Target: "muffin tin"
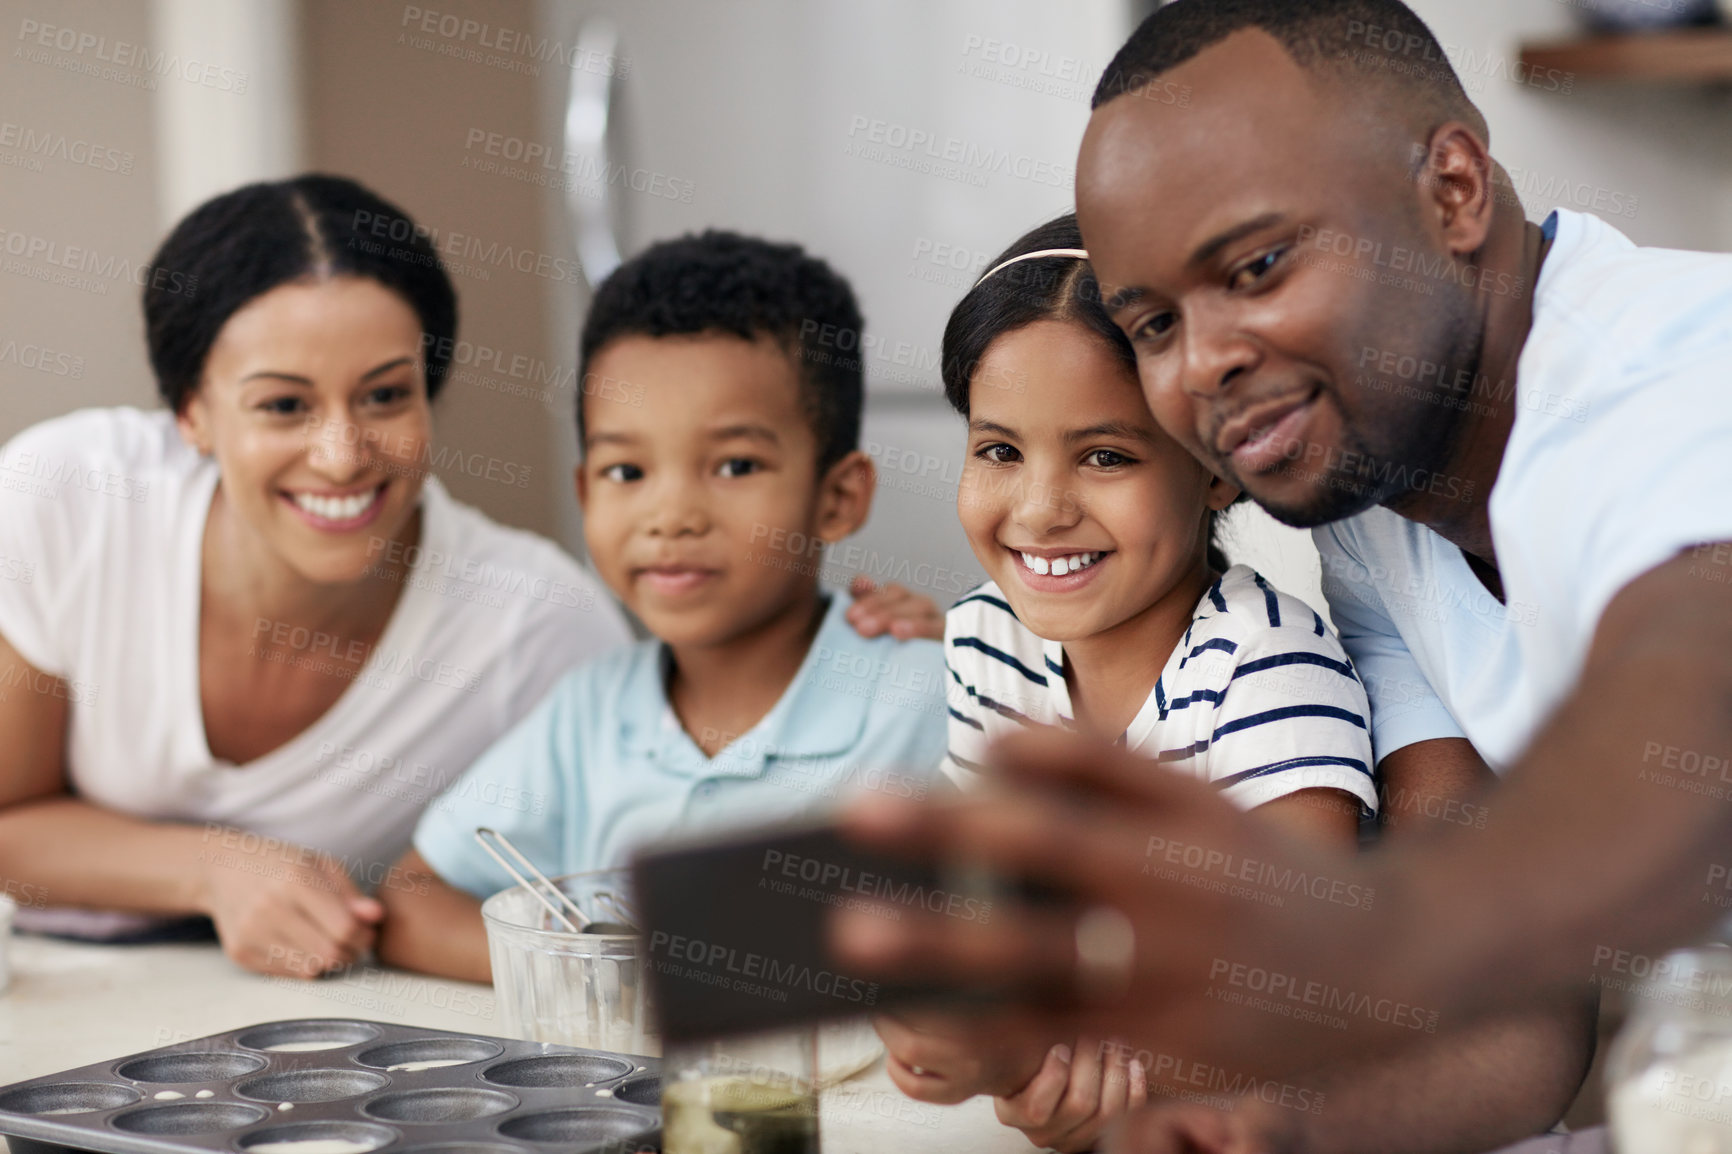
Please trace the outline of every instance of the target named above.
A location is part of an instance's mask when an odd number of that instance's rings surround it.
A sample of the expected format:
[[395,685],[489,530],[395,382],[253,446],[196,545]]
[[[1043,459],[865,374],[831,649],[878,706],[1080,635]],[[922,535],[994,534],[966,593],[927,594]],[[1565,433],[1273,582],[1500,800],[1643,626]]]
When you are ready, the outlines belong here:
[[660,1063],[649,1058],[353,1019],[301,1019],[260,1024],[0,1088],[0,1128],[14,1154],[60,1154],[74,1150],[122,1154],[525,1154],[629,1154],[660,1149]]

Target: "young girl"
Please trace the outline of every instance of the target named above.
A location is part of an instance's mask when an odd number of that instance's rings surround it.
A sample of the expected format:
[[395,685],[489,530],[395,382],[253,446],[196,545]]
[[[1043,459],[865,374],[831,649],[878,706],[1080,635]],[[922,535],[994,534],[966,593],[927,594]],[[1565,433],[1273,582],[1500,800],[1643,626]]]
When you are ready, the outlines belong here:
[[[1073,215],[1035,229],[1011,246],[954,309],[943,340],[946,397],[968,421],[967,457],[957,500],[961,522],[990,581],[957,602],[947,616],[944,646],[951,679],[948,774],[965,788],[989,772],[992,741],[1029,724],[1077,727],[1115,738],[1151,758],[1150,772],[1187,772],[1212,782],[1237,805],[1256,808],[1283,829],[1353,850],[1359,814],[1376,810],[1366,694],[1335,637],[1306,602],[1276,590],[1245,565],[1229,567],[1211,541],[1215,516],[1240,496],[1162,432],[1142,397],[1131,344],[1106,314]],[[992,1053],[965,1027],[932,1019],[882,1018],[893,1078],[913,1097],[949,1103],[984,1091],[999,1095],[998,1114],[1040,1144],[1071,1151],[1091,1146],[1107,1119],[1141,1102],[1150,1090],[1134,1048],[1082,1038],[1041,1055]]]

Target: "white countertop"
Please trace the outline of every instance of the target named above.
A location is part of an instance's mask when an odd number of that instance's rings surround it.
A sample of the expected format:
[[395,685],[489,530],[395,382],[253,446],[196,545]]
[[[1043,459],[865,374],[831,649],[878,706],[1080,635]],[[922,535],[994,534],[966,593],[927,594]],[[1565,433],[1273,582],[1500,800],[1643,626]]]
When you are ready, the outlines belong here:
[[[267,1021],[313,1017],[351,1017],[486,1035],[499,1033],[491,988],[376,967],[358,967],[342,977],[315,982],[264,977],[244,972],[211,945],[110,946],[77,944],[21,935],[11,941],[13,981],[0,996],[0,1085]],[[888,1081],[880,1059],[859,1076],[829,1090],[822,1099],[820,1120],[826,1154],[954,1154],[1032,1154],[1034,1148],[1018,1133],[996,1123],[989,1100],[981,1097],[957,1107],[937,1107],[908,1100]]]

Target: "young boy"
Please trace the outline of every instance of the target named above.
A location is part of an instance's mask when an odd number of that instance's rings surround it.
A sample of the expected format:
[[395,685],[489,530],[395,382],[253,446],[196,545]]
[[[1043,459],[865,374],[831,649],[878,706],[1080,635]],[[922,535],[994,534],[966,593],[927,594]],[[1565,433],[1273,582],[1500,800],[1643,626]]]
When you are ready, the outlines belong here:
[[408,884],[387,888],[379,954],[386,963],[484,982],[491,972],[478,900],[512,882],[472,839],[478,825],[500,830],[549,876],[621,865],[637,846],[675,832],[772,821],[812,812],[864,786],[922,795],[946,748],[942,647],[930,641],[864,640],[844,619],[847,598],[822,593],[816,576],[820,551],[854,532],[867,518],[875,482],[873,464],[857,447],[862,405],[861,362],[815,344],[816,334],[862,329],[853,293],[836,272],[797,248],[714,231],[657,245],[618,269],[598,290],[582,332],[577,491],[593,567],[654,637],[575,670],[425,813],[399,872]]

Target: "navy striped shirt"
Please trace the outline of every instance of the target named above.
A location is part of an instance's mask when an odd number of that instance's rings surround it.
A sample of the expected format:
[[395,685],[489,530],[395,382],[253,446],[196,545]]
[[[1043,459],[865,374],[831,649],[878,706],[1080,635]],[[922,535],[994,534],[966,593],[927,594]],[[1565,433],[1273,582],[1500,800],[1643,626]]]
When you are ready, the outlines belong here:
[[[1366,693],[1337,639],[1309,604],[1275,589],[1247,566],[1233,566],[1200,599],[1187,632],[1170,655],[1150,695],[1123,735],[1124,744],[1175,770],[1213,781],[1233,803],[1247,809],[1306,788],[1335,788],[1353,795],[1367,813],[1376,811]],[[945,651],[949,675],[949,742],[944,771],[965,788],[990,765],[988,748],[994,739],[1025,725],[1070,725],[1074,716],[1065,679],[1063,645],[1041,639],[1020,623],[1000,589],[990,581],[959,600],[946,616]]]

